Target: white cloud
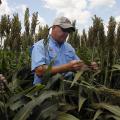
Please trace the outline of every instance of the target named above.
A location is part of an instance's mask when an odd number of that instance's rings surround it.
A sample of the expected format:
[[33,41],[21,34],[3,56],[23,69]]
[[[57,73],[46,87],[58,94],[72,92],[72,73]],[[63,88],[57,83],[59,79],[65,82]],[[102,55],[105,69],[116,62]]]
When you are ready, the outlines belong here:
[[[46,25],[46,20],[45,22],[44,18],[42,18],[38,13],[38,23],[35,30],[35,33],[37,33],[39,29],[39,25],[43,27]],[[30,23],[31,25],[32,20],[32,16],[31,15],[29,19]],[[23,31],[24,31],[24,30],[23,29]]]
[[7,0],[3,0],[1,5],[0,6],[0,16],[4,14],[11,14],[11,10],[8,5]]
[[[110,9],[114,6],[116,5],[116,0],[42,0],[44,3],[44,7],[49,8],[47,9],[54,10],[56,12],[56,16],[65,16],[71,19],[72,20],[77,20],[77,27],[81,29],[82,30],[84,28],[88,29],[88,27],[90,24],[91,18],[93,15],[93,13],[90,8],[92,8],[93,11],[95,9],[93,8],[105,7]],[[107,27],[105,25],[105,31],[107,31]]]
[[[25,28],[24,27],[24,17],[25,11],[27,7],[27,5],[21,4],[23,5],[16,6],[13,11],[17,12],[18,14],[19,12],[20,19],[22,24],[22,28]],[[46,23],[44,19],[44,18],[41,17],[39,13],[38,15],[38,23],[39,23],[36,27],[36,31],[38,31],[39,25],[43,26],[47,24]],[[32,15],[31,14],[29,19],[31,24],[32,20]],[[23,31],[24,29],[21,30]]]
[[116,16],[115,19],[117,23],[116,26],[116,31],[117,33],[118,26],[120,23],[120,16]]
[[71,19],[72,20],[78,20],[76,21],[80,24],[83,24],[87,22],[88,18],[92,15],[91,14],[87,9],[87,1],[85,0],[41,0],[44,1],[44,5],[47,9],[48,8],[52,10],[55,10],[56,12],[56,16],[65,16]]
[[86,0],[70,0],[72,1],[68,0],[48,0],[50,1],[46,0],[41,0],[44,1],[46,3],[45,6],[46,7],[52,9],[66,8],[71,8],[72,6],[72,9],[76,8],[74,9],[78,8],[82,9],[86,8],[87,3]]
[[90,4],[90,7],[94,8],[95,7],[105,6],[108,7],[112,7],[116,4],[116,0],[89,0]]
[[[28,6],[24,4],[18,5],[16,5],[14,4],[15,7],[11,6],[13,5],[9,6],[7,0],[3,0],[1,5],[0,8],[0,17],[5,14],[11,15],[10,16],[11,18],[14,13],[18,13],[21,23],[22,27],[22,33],[24,30],[24,14],[27,7]],[[46,23],[44,19],[45,18],[42,18],[38,13],[38,21],[41,23],[38,25],[37,24],[36,31],[38,30],[38,26],[40,25],[44,26],[45,24],[46,26]],[[30,17],[30,24],[31,22],[32,18],[31,20],[32,14]]]
[[115,19],[118,24],[120,21],[120,16],[117,16]]
[[38,14],[38,22],[41,22],[39,24],[43,26],[46,25],[46,22],[44,18],[39,15],[41,14]]
[[105,23],[104,26],[105,35],[107,35],[108,29],[108,23]]
[[14,8],[12,8],[12,12],[15,13],[16,12],[21,16],[23,16],[27,7],[27,5],[23,4],[18,6],[17,6]]
[[27,6],[23,4],[24,5],[21,5],[13,7],[12,5],[10,6],[8,5],[8,1],[7,0],[3,0],[1,5],[0,8],[0,16],[4,15],[5,14],[12,16],[14,13],[19,13],[19,16],[23,17],[24,13],[25,10]]
[[36,32],[37,33],[39,29],[39,24],[41,26],[45,26],[46,24],[46,20],[45,22],[44,18],[42,18],[38,13],[38,23],[39,23],[36,27],[35,33]]

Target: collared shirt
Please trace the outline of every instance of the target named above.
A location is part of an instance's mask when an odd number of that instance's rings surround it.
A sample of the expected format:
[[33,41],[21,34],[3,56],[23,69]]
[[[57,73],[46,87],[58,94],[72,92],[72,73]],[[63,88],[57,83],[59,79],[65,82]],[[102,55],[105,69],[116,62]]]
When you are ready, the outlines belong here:
[[[32,54],[32,63],[31,65],[32,71],[36,69],[35,68],[41,65],[45,65],[43,64],[49,65],[53,59],[54,61],[53,66],[56,66],[68,63],[72,60],[79,60],[79,58],[76,54],[74,49],[69,43],[65,42],[63,44],[59,45],[57,41],[56,41],[50,36],[49,35],[48,41],[48,45],[47,52],[44,45],[44,41],[43,39],[37,42],[33,45]],[[35,74],[34,76],[34,80],[33,84],[41,83],[42,81],[42,79]]]

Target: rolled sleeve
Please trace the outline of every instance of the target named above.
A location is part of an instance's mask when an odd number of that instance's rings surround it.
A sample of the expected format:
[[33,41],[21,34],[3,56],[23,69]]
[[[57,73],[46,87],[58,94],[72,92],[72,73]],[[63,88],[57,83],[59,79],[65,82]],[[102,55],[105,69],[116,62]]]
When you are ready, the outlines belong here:
[[74,53],[74,60],[80,60],[80,59],[75,52],[75,50],[73,51]]
[[74,57],[75,60],[80,60],[80,59],[76,54]]
[[74,60],[80,60],[80,59],[77,55],[74,48],[71,46],[73,52],[74,58]]
[[41,65],[45,64],[45,56],[44,47],[41,45],[34,45],[34,47],[32,51],[32,57],[31,55],[32,62],[31,67],[32,71],[36,69],[35,68]]

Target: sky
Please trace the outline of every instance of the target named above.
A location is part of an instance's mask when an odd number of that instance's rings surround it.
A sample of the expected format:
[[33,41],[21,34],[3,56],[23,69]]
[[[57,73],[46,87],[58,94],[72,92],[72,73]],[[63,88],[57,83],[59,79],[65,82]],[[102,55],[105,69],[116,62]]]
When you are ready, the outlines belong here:
[[0,5],[0,16],[4,14],[8,14],[12,17],[14,13],[18,13],[23,27],[24,13],[26,8],[28,7],[30,12],[30,19],[31,21],[32,13],[37,12],[38,12],[38,19],[40,23],[40,25],[46,25],[51,26],[55,18],[59,16],[63,16],[68,17],[71,21],[76,20],[76,27],[79,31],[81,33],[83,29],[87,29],[86,30],[92,25],[92,18],[95,14],[96,15],[102,19],[106,30],[107,30],[108,23],[110,16],[114,16],[118,24],[119,21],[120,23],[120,0],[2,0],[2,5]]

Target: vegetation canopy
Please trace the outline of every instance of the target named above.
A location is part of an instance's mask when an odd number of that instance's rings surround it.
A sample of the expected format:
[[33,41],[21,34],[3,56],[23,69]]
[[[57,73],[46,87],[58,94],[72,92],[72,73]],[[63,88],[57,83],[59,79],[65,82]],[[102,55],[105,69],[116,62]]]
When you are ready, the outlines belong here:
[[[49,71],[51,67],[52,63],[50,65],[44,76],[44,83],[33,86],[32,84],[33,78],[33,73],[31,72],[30,63],[31,65],[30,50],[31,46],[36,42],[44,38],[46,41],[48,34],[48,25],[44,26],[45,27],[40,26],[38,31],[36,34],[36,27],[38,24],[38,12],[33,13],[31,23],[29,20],[29,9],[27,8],[24,15],[24,32],[21,32],[22,27],[21,22],[17,13],[11,17],[8,15],[2,15],[0,22],[0,72],[6,77],[8,84],[4,84],[4,88],[0,90],[0,116],[1,120],[66,120],[120,120],[120,46],[120,22],[118,25],[113,16],[110,17],[106,34],[105,33],[103,20],[95,15],[92,19],[93,23],[89,28],[87,33],[84,29],[81,35],[78,34],[77,28],[74,33],[70,33],[68,41],[75,49],[78,56],[88,65],[93,61],[96,61],[99,66],[99,70],[95,71],[91,69],[85,70],[77,71],[72,79],[71,78],[65,79],[61,74],[57,74],[53,76],[49,76]],[[73,21],[73,25],[76,26],[76,21]]]

